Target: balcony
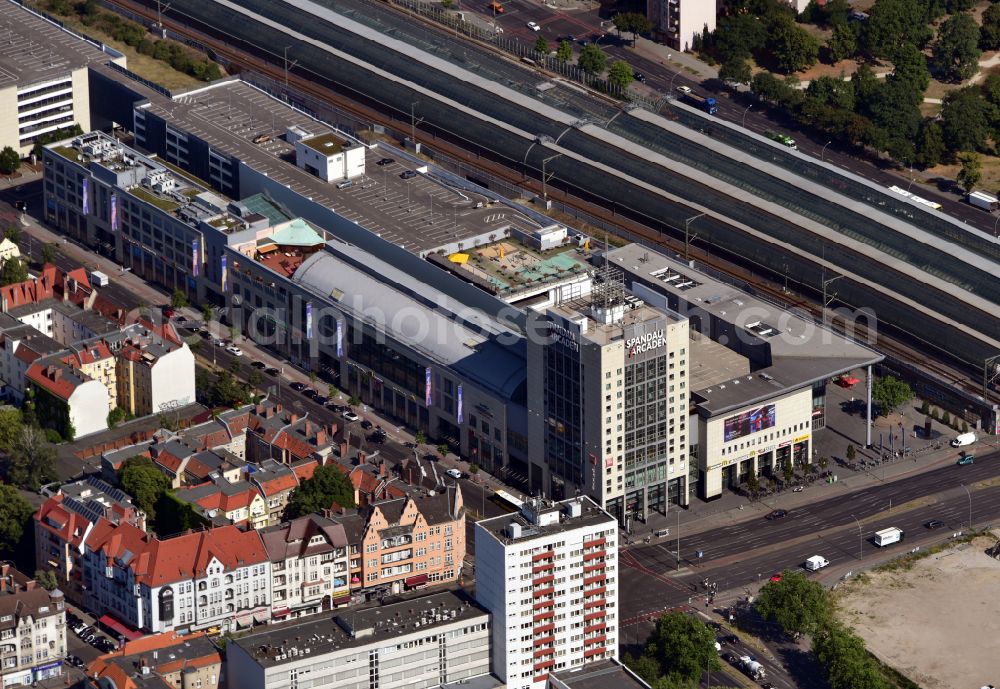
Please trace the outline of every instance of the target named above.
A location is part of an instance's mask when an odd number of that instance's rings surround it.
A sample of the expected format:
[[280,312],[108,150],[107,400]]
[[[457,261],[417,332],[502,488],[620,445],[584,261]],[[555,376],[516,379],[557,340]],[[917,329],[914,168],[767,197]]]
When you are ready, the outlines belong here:
[[587,562],[600,558],[603,560],[606,555],[606,551],[602,549],[590,552],[585,552],[583,556],[584,561]]
[[551,586],[547,587],[533,592],[533,597],[536,599],[546,596],[550,596],[554,594],[555,589]]
[[538,574],[538,573],[551,570],[554,568],[554,564],[550,561],[537,566],[532,567],[532,575]]
[[607,649],[603,646],[595,648],[584,650],[584,657],[588,658],[604,653]]
[[596,583],[606,581],[607,578],[605,574],[602,573],[588,578],[585,578],[583,582],[585,587],[589,586]]
[[532,584],[534,586],[539,586],[551,583],[554,581],[554,575],[549,575],[540,577],[536,579],[533,579]]
[[595,539],[588,541],[584,541],[583,546],[585,550],[589,549],[593,547],[602,546],[606,543],[606,539],[602,537],[601,538]]
[[[602,586],[595,589],[589,590],[584,590],[584,599],[588,598],[592,596],[602,595],[606,593],[606,587]],[[585,602],[586,605],[586,599]]]
[[545,552],[539,553],[532,556],[532,562],[538,562],[546,559],[550,560],[554,558],[554,551],[547,551]]

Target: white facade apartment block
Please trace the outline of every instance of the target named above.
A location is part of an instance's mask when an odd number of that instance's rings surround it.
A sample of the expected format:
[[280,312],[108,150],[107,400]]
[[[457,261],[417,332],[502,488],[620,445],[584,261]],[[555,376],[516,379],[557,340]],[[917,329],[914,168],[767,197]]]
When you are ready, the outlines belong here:
[[150,368],[150,374],[151,413],[157,413],[165,409],[187,405],[195,401],[195,359],[194,354],[186,343],[170,352],[160,355]]
[[520,515],[509,515],[477,521],[475,531],[477,601],[493,614],[492,644],[493,672],[512,689],[544,689],[550,672],[581,667],[585,664],[618,657],[618,609],[617,522],[587,496],[557,503],[536,501],[525,506]]
[[75,388],[67,401],[69,412],[69,419],[73,426],[76,437],[80,437],[103,430],[107,429],[107,416],[112,407],[112,398],[104,384],[96,380],[88,380],[83,382]]
[[687,51],[691,50],[696,36],[701,35],[706,29],[710,32],[715,31],[718,11],[716,0],[647,0],[647,17],[653,23],[655,32],[671,47],[677,50]]

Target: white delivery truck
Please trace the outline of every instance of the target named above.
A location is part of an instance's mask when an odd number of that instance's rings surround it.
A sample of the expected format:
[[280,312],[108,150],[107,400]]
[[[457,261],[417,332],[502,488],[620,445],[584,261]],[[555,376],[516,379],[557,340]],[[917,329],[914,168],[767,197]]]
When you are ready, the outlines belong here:
[[1000,204],[997,197],[981,191],[974,191],[968,194],[967,200],[969,204],[985,210],[990,211],[996,210]]
[[99,287],[106,287],[109,283],[109,277],[104,273],[98,270],[93,270],[90,274],[90,280],[93,285]]
[[977,439],[975,432],[967,432],[959,435],[950,442],[952,447],[961,447],[973,444]]
[[810,571],[816,571],[828,565],[829,561],[823,557],[818,555],[815,555],[808,558],[805,562],[805,568]]
[[905,532],[896,527],[889,527],[875,532],[874,541],[875,545],[882,547],[901,541]]

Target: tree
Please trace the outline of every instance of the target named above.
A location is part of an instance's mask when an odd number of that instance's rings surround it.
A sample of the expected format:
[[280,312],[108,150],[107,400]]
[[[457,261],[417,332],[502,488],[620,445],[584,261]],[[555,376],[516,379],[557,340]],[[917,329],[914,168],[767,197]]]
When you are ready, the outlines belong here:
[[418,429],[414,435],[414,443],[418,445],[426,444],[427,438],[424,432]]
[[827,44],[831,60],[835,62],[846,59],[855,55],[858,50],[858,35],[851,24],[838,24],[834,28],[831,36]]
[[975,153],[968,153],[959,156],[961,167],[957,176],[957,180],[967,192],[971,192],[980,183],[982,176],[982,168],[981,157]]
[[933,51],[932,61],[936,70],[945,78],[952,81],[962,81],[971,77],[979,71],[978,61],[981,55],[979,47],[980,29],[974,18],[968,14],[958,14],[949,18],[941,25]]
[[775,59],[779,70],[788,73],[798,71],[812,66],[818,58],[819,42],[810,34],[786,15],[779,15],[769,29],[767,47]]
[[0,269],[0,284],[5,285],[16,284],[26,281],[28,278],[27,270],[22,260],[17,257],[12,257],[5,261]]
[[127,419],[128,413],[124,407],[119,406],[109,412],[107,418],[107,423],[109,428],[113,428],[123,421]]
[[995,50],[1000,49],[1000,4],[994,3],[987,8],[982,15],[982,25],[980,31],[980,40],[979,45],[982,50]]
[[126,460],[119,471],[119,482],[123,490],[135,500],[135,504],[146,513],[147,517],[150,521],[155,521],[157,501],[170,489],[170,480],[153,462],[150,458],[142,456],[136,456]]
[[559,42],[556,54],[557,59],[561,62],[567,62],[572,59],[573,53],[573,49],[571,43],[568,41],[564,40]]
[[213,310],[211,304],[204,304],[202,307],[202,317],[205,325],[207,326],[213,319]]
[[864,41],[866,49],[872,56],[893,59],[898,48],[905,44],[911,44],[922,50],[932,36],[927,21],[927,13],[921,4],[923,0],[878,0],[869,11],[869,19],[865,22]]
[[4,227],[3,234],[3,238],[9,239],[12,243],[19,244],[21,237],[21,231],[19,227],[13,223],[9,223]]
[[469,469],[469,473],[473,475],[476,475],[480,470],[480,468],[478,464],[474,463],[470,463]]
[[0,484],[0,551],[9,553],[22,546],[22,538],[34,512],[33,508],[14,486],[6,484]]
[[751,472],[747,480],[747,487],[751,497],[755,497],[758,493],[760,489],[760,482],[758,477],[756,473]]
[[[720,669],[719,656],[715,649],[715,634],[713,630],[696,617],[679,612],[670,612],[659,618],[642,655],[657,662],[659,675],[665,678],[668,683],[675,685],[694,683],[706,669]],[[649,672],[650,667],[647,662],[645,671]]]
[[634,80],[634,74],[631,66],[625,61],[620,60],[613,63],[610,68],[608,74],[608,81],[622,90],[627,89]]
[[947,152],[944,141],[941,126],[936,122],[925,120],[922,124],[917,141],[915,161],[918,165],[925,168],[937,165]]
[[821,456],[818,461],[819,468],[825,471],[829,464],[829,459],[825,456]]
[[23,420],[21,411],[14,407],[5,407],[0,410],[0,453],[9,454],[14,446],[23,424]]
[[239,358],[235,357],[230,361],[229,370],[233,375],[237,377],[241,375],[243,370],[243,366]]
[[613,18],[613,22],[619,35],[624,32],[633,34],[632,43],[634,45],[639,34],[645,33],[652,30],[653,26],[645,14],[634,12],[617,13]]
[[839,625],[831,625],[813,637],[812,649],[823,668],[830,689],[856,689],[860,687],[867,689],[888,689],[893,685],[888,682],[881,671],[876,660],[868,653],[862,640]]
[[53,264],[55,260],[56,249],[54,244],[50,243],[44,243],[41,248],[41,262],[43,265],[48,264]]
[[777,622],[787,634],[812,633],[823,627],[831,618],[832,606],[824,586],[807,578],[801,570],[786,570],[782,574],[781,581],[767,583],[761,589],[755,604],[759,613],[765,618]]
[[886,78],[890,81],[897,81],[908,85],[913,91],[913,97],[916,102],[922,102],[923,96],[930,82],[930,74],[928,70],[926,58],[923,53],[910,43],[897,49],[893,73]]
[[56,455],[55,450],[46,439],[43,431],[37,427],[24,425],[17,434],[9,451],[1,462],[8,481],[12,484],[36,491],[45,483],[55,478],[54,466]]
[[536,41],[534,48],[536,52],[544,55],[549,53],[549,43],[547,39],[543,36],[539,36]]
[[51,591],[59,587],[59,583],[58,578],[54,570],[46,570],[38,569],[35,572],[33,577],[37,584],[46,590]]
[[221,371],[209,388],[207,395],[207,401],[211,406],[236,408],[248,403],[252,396],[249,386],[243,384],[229,371]]
[[853,444],[849,444],[846,449],[846,457],[848,461],[853,461],[856,457],[856,452],[855,448]]
[[850,111],[853,111],[855,104],[855,95],[852,83],[842,78],[836,78],[828,76],[821,76],[812,80],[806,90],[806,95],[834,108]]
[[175,289],[171,296],[171,306],[175,309],[179,309],[188,306],[188,299],[186,293],[179,289]]
[[0,152],[0,173],[6,175],[10,175],[18,170],[21,161],[20,156],[16,150],[9,146],[5,146]]
[[878,405],[880,413],[886,416],[913,399],[914,393],[908,384],[891,376],[885,376],[876,379],[872,387],[872,399]]
[[628,652],[623,659],[623,663],[627,667],[649,685],[653,686],[659,678],[659,663],[655,659],[648,655],[642,655],[638,658],[633,658]]
[[353,485],[336,463],[318,466],[311,477],[302,482],[292,495],[288,508],[288,518],[296,518],[331,508],[335,503],[340,506],[350,508],[355,506]]
[[743,59],[735,59],[722,64],[719,70],[719,79],[724,82],[740,84],[749,84],[753,75],[747,62]]
[[449,446],[446,444],[439,444],[436,449],[442,458],[446,457],[450,450]]
[[361,402],[360,398],[356,395],[351,395],[348,401],[348,405],[353,408],[354,407],[360,406],[362,402]]
[[248,382],[250,386],[256,389],[260,387],[263,382],[263,375],[259,369],[254,368],[250,370],[248,377]]
[[981,90],[973,85],[950,93],[944,98],[940,122],[945,145],[950,152],[983,150],[989,137],[994,116],[994,109],[982,96]]
[[607,62],[607,56],[601,48],[593,43],[589,43],[582,50],[577,60],[577,63],[581,70],[589,75],[593,75],[601,73],[605,70]]
[[740,59],[744,60],[750,57],[765,46],[768,34],[766,26],[756,14],[747,12],[739,12],[719,19],[716,30],[713,35],[714,49],[722,63]]

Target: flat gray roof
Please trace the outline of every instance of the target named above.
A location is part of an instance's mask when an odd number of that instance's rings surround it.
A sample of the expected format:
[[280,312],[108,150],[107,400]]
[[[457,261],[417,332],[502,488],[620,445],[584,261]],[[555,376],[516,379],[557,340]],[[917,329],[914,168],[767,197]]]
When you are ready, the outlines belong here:
[[647,684],[617,661],[611,660],[602,660],[597,662],[587,664],[582,667],[569,670],[562,670],[550,673],[551,677],[560,682],[570,689],[650,689]]
[[[611,525],[617,524],[616,519],[600,508],[588,495],[557,503],[553,506],[540,509],[542,514],[557,510],[561,513],[557,522],[544,525],[538,525],[526,517],[523,510],[519,513],[503,515],[477,521],[475,525],[505,545],[523,542],[588,526],[605,523]],[[578,498],[582,507],[580,517],[570,517],[563,508]],[[517,538],[508,537],[508,527],[512,522],[521,526],[521,536]]]
[[[359,609],[347,609],[332,617],[325,616],[305,622],[281,624],[269,624],[264,631],[239,638],[232,641],[263,667],[272,667],[304,657],[305,648],[313,656],[359,647],[380,644],[406,635],[431,633],[432,628],[458,622],[487,622],[490,614],[478,605],[461,590],[450,590],[379,606]],[[276,659],[280,655],[286,656],[281,660]],[[294,648],[296,655],[289,655]]]
[[750,363],[748,358],[705,336],[695,330],[690,330],[690,353],[688,360],[689,390],[701,390],[738,377],[750,375]]
[[677,315],[665,310],[656,309],[640,303],[632,308],[626,308],[621,320],[608,324],[594,320],[591,311],[591,304],[595,295],[591,295],[551,307],[549,311],[557,314],[568,320],[577,320],[584,315],[589,321],[586,332],[581,337],[602,346],[624,338],[624,327],[661,319],[665,319],[669,322],[677,322],[681,320]]
[[87,66],[90,62],[111,60],[112,57],[93,45],[79,38],[17,4],[9,1],[0,3],[0,81],[0,88],[16,84],[21,87],[66,76],[73,70]]
[[[530,218],[507,207],[487,207],[488,197],[450,186],[444,177],[422,173],[406,181],[399,177],[402,172],[415,169],[415,164],[401,158],[394,152],[372,148],[366,150],[366,174],[349,188],[339,189],[294,165],[294,146],[283,138],[289,126],[294,126],[314,136],[347,139],[345,135],[243,82],[235,80],[177,96],[172,100],[157,94],[150,95],[146,110],[168,120],[177,129],[188,132],[208,142],[214,150],[234,157],[303,196],[335,211],[386,240],[413,253],[420,253],[469,238],[501,232],[512,224],[529,230],[539,227]],[[266,143],[254,144],[253,139],[263,134],[271,137]],[[376,162],[395,155],[394,162],[380,166]],[[420,166],[431,165],[421,160]]]
[[[609,251],[610,263],[624,271],[627,277],[670,299],[670,306],[690,317],[700,313],[732,326],[727,337],[740,339],[733,346],[765,346],[769,349],[771,365],[753,371],[754,382],[747,381],[742,373],[729,379],[740,384],[729,384],[712,375],[708,386],[699,389],[697,380],[691,379],[690,388],[702,412],[710,416],[769,399],[855,369],[877,363],[885,357],[874,350],[793,313],[641,245],[632,244]],[[711,355],[718,354],[723,365],[735,365],[735,360],[708,344],[709,352],[701,360],[712,366]]]

